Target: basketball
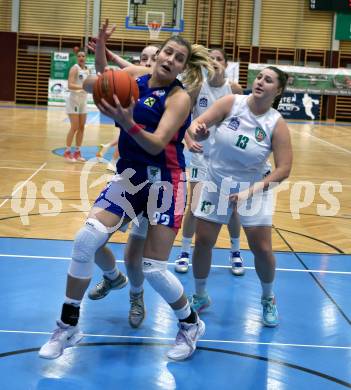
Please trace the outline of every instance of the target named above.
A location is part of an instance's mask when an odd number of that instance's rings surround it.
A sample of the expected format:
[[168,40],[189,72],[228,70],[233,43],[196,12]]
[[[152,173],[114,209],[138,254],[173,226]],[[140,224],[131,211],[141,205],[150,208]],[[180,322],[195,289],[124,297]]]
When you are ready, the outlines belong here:
[[113,97],[113,94],[116,94],[123,108],[125,108],[129,106],[131,102],[131,98],[133,97],[135,102],[139,96],[139,91],[138,86],[134,78],[133,78],[125,71],[109,69],[100,75],[94,84],[93,89],[93,98],[96,105],[100,103],[103,97],[110,105],[114,106],[115,104]]

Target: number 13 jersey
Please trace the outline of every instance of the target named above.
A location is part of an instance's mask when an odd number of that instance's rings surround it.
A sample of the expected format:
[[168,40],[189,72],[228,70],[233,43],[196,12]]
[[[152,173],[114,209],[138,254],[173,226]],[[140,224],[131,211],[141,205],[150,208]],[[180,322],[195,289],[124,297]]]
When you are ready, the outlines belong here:
[[210,151],[209,164],[209,170],[210,176],[219,182],[226,177],[232,177],[236,182],[244,181],[251,182],[259,180],[260,176],[265,173],[266,167],[266,162],[272,150],[271,143],[273,132],[277,122],[281,115],[278,111],[273,108],[261,115],[256,115],[252,113],[247,103],[249,96],[245,95],[236,95],[230,114],[225,118],[215,130],[213,146]]

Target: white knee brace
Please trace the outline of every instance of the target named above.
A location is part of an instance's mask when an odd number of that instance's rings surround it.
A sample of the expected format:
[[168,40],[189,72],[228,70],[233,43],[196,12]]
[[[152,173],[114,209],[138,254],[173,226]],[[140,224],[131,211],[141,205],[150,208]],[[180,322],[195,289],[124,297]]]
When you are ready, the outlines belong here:
[[75,238],[72,253],[72,259],[69,267],[68,274],[75,278],[86,279],[90,279],[93,273],[94,257],[98,248],[105,244],[109,237],[106,227],[96,219],[88,218],[84,226],[80,229]]
[[182,295],[184,290],[182,285],[178,279],[167,269],[167,262],[163,261],[155,260],[147,258],[142,258],[143,268],[143,272],[145,277],[153,288],[165,299],[167,303],[172,304],[179,300]]

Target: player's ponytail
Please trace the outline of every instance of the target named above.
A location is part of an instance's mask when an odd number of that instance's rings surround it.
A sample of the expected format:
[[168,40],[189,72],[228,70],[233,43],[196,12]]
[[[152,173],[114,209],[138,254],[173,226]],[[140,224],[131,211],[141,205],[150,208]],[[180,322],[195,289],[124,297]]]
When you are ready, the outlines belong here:
[[277,109],[279,105],[279,103],[284,92],[288,79],[289,75],[285,72],[274,66],[268,66],[267,69],[271,69],[272,70],[277,74],[279,82],[279,85],[281,89],[281,93],[275,97],[274,102],[273,100],[272,107],[276,109]]
[[164,41],[160,49],[161,51],[168,42],[173,41],[180,45],[185,46],[188,50],[189,55],[188,55],[186,63],[186,67],[182,74],[182,81],[188,90],[192,90],[198,87],[202,83],[203,79],[203,67],[207,70],[209,77],[212,77],[214,74],[213,60],[210,58],[208,49],[201,45],[195,44],[191,45],[187,40],[179,35],[171,36],[171,37]]
[[207,69],[208,77],[211,78],[214,76],[215,71],[213,65],[214,61],[210,58],[208,49],[201,45],[195,44],[191,46],[192,49],[191,54],[188,59],[187,67],[183,73],[182,81],[189,91],[190,91],[199,87],[203,81],[203,69]]

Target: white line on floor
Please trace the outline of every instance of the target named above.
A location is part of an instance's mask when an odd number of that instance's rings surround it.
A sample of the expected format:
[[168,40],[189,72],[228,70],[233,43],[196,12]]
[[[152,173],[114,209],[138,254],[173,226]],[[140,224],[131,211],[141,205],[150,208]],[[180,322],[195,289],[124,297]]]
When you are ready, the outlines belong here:
[[[351,271],[334,271],[328,270],[300,269],[276,268],[276,271],[295,272],[315,273],[330,274],[347,275],[351,275]],[[43,256],[25,255],[7,254],[0,254],[0,258],[17,258],[46,260],[64,260],[68,261],[72,259],[69,257],[65,257]],[[229,265],[213,265],[212,263],[211,268],[226,268],[228,269],[232,267]],[[245,266],[245,270],[255,270],[254,267]],[[116,260],[117,263],[124,263],[124,260]],[[168,265],[175,265],[175,262],[168,262]],[[189,264],[190,268],[193,265]]]
[[0,208],[10,199],[20,190],[32,179],[35,175],[47,165],[47,162],[45,162],[26,180],[14,191],[12,192],[11,196],[7,198],[0,204]]
[[[266,345],[280,347],[312,348],[327,349],[336,349],[351,350],[351,346],[337,346],[329,345],[307,344],[278,343],[272,342],[245,341],[233,340],[226,340],[204,339],[200,339],[199,342],[214,343],[227,344],[256,345]],[[85,337],[103,338],[122,339],[142,340],[159,341],[169,341],[173,342],[175,338],[165,337],[137,336],[110,335],[103,334],[81,334]],[[41,335],[50,335],[53,333],[47,332],[26,331],[16,330],[1,330],[0,328],[0,333],[13,333],[18,334]]]

